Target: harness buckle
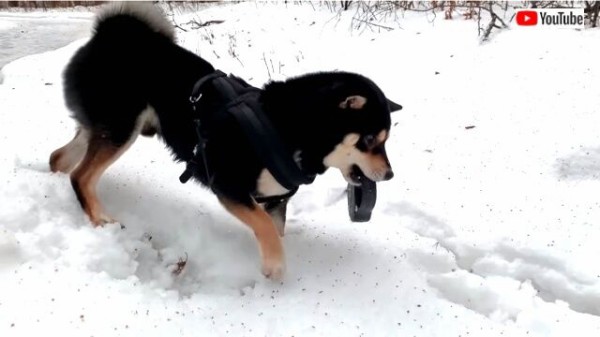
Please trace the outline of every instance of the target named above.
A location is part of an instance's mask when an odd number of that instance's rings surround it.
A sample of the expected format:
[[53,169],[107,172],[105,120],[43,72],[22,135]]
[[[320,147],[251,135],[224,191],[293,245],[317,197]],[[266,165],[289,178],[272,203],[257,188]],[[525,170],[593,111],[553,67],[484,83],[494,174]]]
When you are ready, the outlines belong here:
[[185,183],[194,175],[192,174],[200,168],[198,167],[202,167],[205,176],[210,185],[212,181],[209,170],[205,152],[206,146],[206,141],[202,133],[200,119],[194,120],[196,127],[196,131],[198,142],[194,148],[193,157],[187,162],[185,171],[181,174],[179,179],[181,183]]
[[195,109],[195,105],[202,97],[203,93],[200,92],[197,96],[192,95],[192,96],[189,97],[189,102],[193,104],[193,108]]

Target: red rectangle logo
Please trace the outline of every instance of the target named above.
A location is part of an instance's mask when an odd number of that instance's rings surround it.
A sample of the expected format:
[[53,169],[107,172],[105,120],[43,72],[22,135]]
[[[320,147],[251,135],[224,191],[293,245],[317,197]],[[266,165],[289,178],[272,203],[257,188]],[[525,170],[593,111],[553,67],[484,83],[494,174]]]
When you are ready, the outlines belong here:
[[538,12],[530,10],[521,10],[523,11],[518,11],[516,14],[516,23],[521,26],[533,26],[538,24]]

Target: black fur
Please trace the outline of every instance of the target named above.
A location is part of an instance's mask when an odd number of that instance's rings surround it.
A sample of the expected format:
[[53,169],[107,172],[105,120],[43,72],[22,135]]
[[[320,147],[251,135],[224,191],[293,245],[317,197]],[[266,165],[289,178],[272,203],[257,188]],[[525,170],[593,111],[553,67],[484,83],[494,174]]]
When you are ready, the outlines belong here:
[[[137,118],[148,105],[153,107],[160,121],[160,136],[178,161],[187,161],[191,158],[196,138],[189,96],[195,81],[214,70],[213,66],[198,56],[180,47],[167,36],[155,31],[144,21],[128,14],[116,14],[101,19],[91,40],[74,55],[64,73],[65,95],[67,104],[76,120],[86,129],[101,133],[117,146],[125,143],[131,137]],[[326,170],[322,160],[348,133],[371,134],[390,128],[390,113],[387,99],[381,90],[370,80],[360,75],[342,72],[328,72],[302,76],[282,82],[272,82],[265,86],[260,99],[263,109],[279,132],[291,154],[301,150],[301,167],[306,173],[321,174]],[[212,187],[216,194],[247,205],[252,205],[252,195],[256,192],[258,176],[264,167],[233,118],[226,118],[211,126],[211,135],[207,147],[208,162],[215,175]],[[368,100],[361,110],[340,108],[339,104],[350,95],[361,95]],[[157,130],[143,130],[142,134],[152,135]],[[194,175],[200,182],[207,183],[200,175]]]

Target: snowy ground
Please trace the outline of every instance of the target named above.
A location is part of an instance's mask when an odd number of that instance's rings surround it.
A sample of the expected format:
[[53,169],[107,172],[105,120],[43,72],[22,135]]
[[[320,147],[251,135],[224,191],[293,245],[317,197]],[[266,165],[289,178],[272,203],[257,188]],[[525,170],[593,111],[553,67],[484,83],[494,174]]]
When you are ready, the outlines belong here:
[[[394,125],[388,151],[396,176],[392,181],[379,184],[379,200],[371,222],[360,224],[348,221],[343,178],[332,171],[303,188],[292,202],[285,239],[288,273],[283,283],[274,283],[260,276],[258,255],[251,232],[221,209],[212,195],[192,184],[181,185],[177,179],[184,167],[171,162],[167,151],[155,139],[141,139],[107,172],[98,188],[109,212],[128,226],[93,229],[80,210],[66,175],[48,173],[47,160],[51,151],[72,138],[74,126],[62,101],[60,74],[67,60],[85,39],[54,51],[24,57],[3,67],[0,96],[0,336],[29,336],[44,333],[78,336],[526,336],[600,335],[600,235],[598,191],[600,187],[600,94],[597,89],[600,30],[526,30],[515,27],[494,36],[489,43],[479,45],[475,22],[421,17],[400,18],[393,31],[350,30],[349,14],[339,19],[322,5],[299,5],[241,3],[206,9],[196,15],[176,15],[180,42],[224,70],[235,73],[259,85],[271,77],[279,79],[309,71],[338,69],[361,72],[377,81],[388,95],[406,108],[392,117]],[[226,21],[196,31],[187,22],[191,19]],[[188,262],[183,274],[175,278],[171,273],[179,259],[188,255]]]
[[58,13],[54,12],[0,12],[0,69],[9,62],[21,57],[32,54],[42,52],[61,47],[71,42],[76,39],[84,38],[89,35],[89,30],[91,22],[90,12],[62,12]]

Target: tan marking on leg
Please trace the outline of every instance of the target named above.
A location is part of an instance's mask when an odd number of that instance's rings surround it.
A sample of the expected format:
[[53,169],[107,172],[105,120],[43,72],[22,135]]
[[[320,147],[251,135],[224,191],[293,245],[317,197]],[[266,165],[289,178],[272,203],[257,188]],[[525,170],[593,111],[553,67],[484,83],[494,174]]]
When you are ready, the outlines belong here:
[[70,173],[73,169],[82,159],[87,149],[88,143],[88,133],[86,129],[79,128],[76,133],[75,137],[68,143],[62,147],[52,152],[49,161],[50,168],[52,172],[57,172]]
[[285,199],[278,202],[270,202],[261,205],[269,215],[272,219],[276,227],[280,237],[283,237],[285,232],[286,215],[287,211],[287,205],[290,199]]
[[259,245],[262,261],[262,272],[267,277],[276,280],[280,280],[283,276],[285,269],[284,251],[282,245],[276,226],[271,218],[263,208],[255,204],[253,208],[231,201],[225,198],[218,199],[228,211],[233,215],[252,229]]
[[120,146],[116,146],[110,143],[110,141],[101,135],[96,134],[91,136],[85,157],[78,167],[71,173],[71,182],[74,190],[82,207],[92,223],[97,226],[109,223],[115,222],[112,218],[106,215],[96,193],[96,186],[99,179],[106,169],[122,155],[133,143],[137,137],[137,134],[133,135],[130,141]]
[[273,215],[272,218],[275,225],[278,233],[280,237],[283,237],[285,234],[285,218],[284,220],[281,216],[275,215]]

